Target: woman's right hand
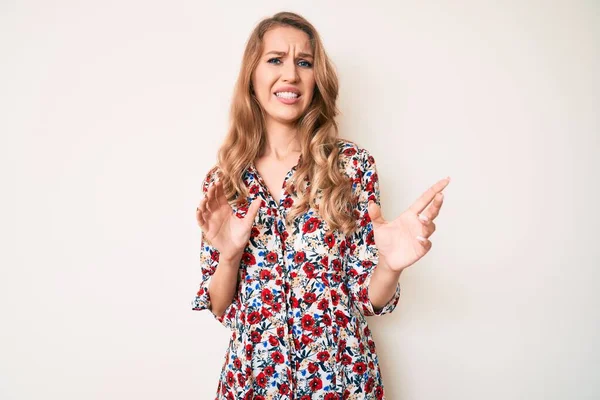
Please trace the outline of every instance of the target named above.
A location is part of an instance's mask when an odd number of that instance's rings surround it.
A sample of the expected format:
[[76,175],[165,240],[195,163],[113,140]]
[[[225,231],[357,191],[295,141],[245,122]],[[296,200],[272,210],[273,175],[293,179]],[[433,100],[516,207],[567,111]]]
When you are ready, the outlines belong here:
[[221,181],[216,181],[208,190],[205,197],[201,201],[196,213],[198,223],[206,238],[220,253],[220,259],[233,260],[241,256],[249,240],[251,229],[255,218],[260,207],[261,201],[258,197],[251,204],[245,217],[240,219],[235,215],[224,194]]

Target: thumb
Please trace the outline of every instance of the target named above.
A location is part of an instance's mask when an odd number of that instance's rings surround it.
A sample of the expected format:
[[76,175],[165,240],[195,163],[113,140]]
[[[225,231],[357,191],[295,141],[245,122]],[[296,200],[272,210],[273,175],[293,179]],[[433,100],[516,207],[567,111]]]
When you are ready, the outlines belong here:
[[383,218],[382,216],[380,207],[374,201],[370,200],[369,199],[368,206],[368,211],[371,221],[379,223],[383,222]]
[[252,201],[252,202],[248,209],[246,216],[244,218],[246,222],[250,225],[252,225],[255,219],[261,204],[262,200],[258,198],[257,198]]

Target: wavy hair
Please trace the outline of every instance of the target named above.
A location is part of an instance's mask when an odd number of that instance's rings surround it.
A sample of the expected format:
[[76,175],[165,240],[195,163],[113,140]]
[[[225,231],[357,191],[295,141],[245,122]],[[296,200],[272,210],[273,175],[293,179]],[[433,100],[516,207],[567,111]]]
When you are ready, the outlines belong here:
[[309,37],[314,57],[313,67],[315,79],[315,87],[312,100],[304,114],[295,122],[301,149],[301,160],[286,189],[295,200],[286,217],[287,225],[311,207],[316,209],[332,230],[338,229],[347,235],[354,231],[356,224],[352,211],[354,204],[351,182],[340,168],[338,137],[338,126],[334,118],[340,113],[336,106],[339,85],[337,75],[326,53],[319,35],[314,27],[300,15],[289,12],[280,12],[259,22],[247,41],[238,78],[234,90],[230,113],[230,124],[227,135],[218,152],[217,166],[225,195],[229,201],[240,206],[247,202],[248,190],[243,181],[243,173],[260,154],[266,143],[264,112],[252,90],[252,76],[263,52],[263,38],[266,32],[278,26],[289,26],[304,31]]

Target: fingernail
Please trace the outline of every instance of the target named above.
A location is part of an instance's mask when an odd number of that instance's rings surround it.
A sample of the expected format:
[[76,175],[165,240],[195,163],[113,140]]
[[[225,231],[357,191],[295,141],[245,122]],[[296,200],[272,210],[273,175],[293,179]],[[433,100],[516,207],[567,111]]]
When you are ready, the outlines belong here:
[[418,218],[421,220],[425,222],[429,221],[429,219],[426,215],[422,214],[420,214],[419,213]]
[[416,238],[418,238],[416,239],[424,243],[426,242],[426,239],[425,238],[421,236],[417,236]]

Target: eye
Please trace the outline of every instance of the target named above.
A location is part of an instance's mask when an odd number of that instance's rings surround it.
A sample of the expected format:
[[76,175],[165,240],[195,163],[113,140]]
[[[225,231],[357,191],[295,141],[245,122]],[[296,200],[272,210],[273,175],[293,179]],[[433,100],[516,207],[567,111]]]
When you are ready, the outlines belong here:
[[309,62],[305,60],[301,60],[298,62],[303,63],[307,64],[304,66],[308,68],[312,67],[312,63]]
[[270,59],[266,62],[271,63],[272,63],[273,60],[276,60],[280,62],[280,59],[278,58],[272,58]]

